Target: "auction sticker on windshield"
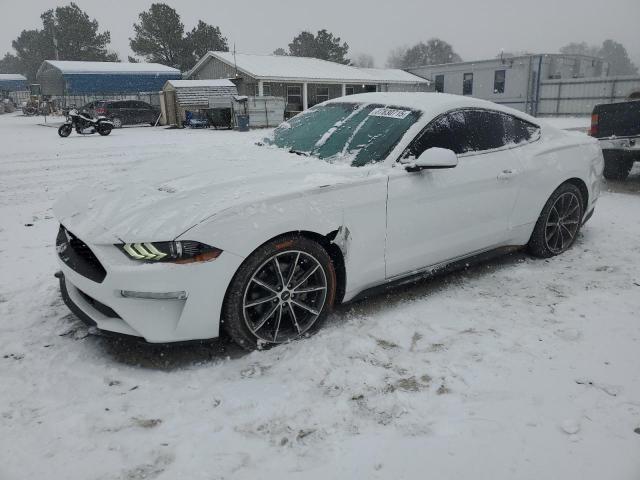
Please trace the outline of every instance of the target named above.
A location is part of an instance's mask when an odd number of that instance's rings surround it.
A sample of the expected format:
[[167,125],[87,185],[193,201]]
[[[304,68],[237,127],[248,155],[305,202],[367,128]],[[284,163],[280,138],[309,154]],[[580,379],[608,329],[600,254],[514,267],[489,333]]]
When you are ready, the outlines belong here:
[[403,110],[390,108],[386,108],[380,107],[382,108],[376,108],[372,110],[369,114],[369,116],[385,117],[390,118],[403,119],[407,117],[411,112],[408,110]]

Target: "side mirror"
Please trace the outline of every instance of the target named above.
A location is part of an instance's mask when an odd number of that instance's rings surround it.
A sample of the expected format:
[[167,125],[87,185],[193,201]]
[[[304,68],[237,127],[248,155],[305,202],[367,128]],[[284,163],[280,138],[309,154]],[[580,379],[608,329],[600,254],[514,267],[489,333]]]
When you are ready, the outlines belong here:
[[433,147],[426,150],[417,158],[415,162],[407,166],[407,171],[418,171],[424,169],[436,169],[453,168],[457,166],[458,162],[457,155],[451,150],[437,147]]

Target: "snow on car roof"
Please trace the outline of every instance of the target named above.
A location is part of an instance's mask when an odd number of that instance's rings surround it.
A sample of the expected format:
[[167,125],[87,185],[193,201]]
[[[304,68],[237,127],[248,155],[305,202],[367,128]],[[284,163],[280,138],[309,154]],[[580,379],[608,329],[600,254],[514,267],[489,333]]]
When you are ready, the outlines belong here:
[[236,86],[231,80],[227,79],[212,79],[208,80],[168,80],[167,82],[172,86],[177,88],[188,87],[234,87]]
[[17,74],[0,74],[0,81],[26,81],[27,79],[23,75]]
[[410,108],[434,115],[457,108],[486,108],[504,112],[517,116],[535,124],[541,123],[537,119],[517,110],[489,101],[466,96],[432,92],[371,92],[336,98],[328,101],[331,103],[352,102],[365,103],[377,103],[390,106]]
[[142,74],[180,74],[180,70],[156,63],[132,63],[110,62],[72,61],[47,60],[43,62],[59,70],[63,73],[76,74],[106,73],[117,74],[125,74],[129,73]]
[[209,51],[190,72],[195,72],[208,58],[213,57],[255,78],[272,79],[346,81],[361,83],[429,83],[429,81],[415,75],[395,69],[364,69],[325,60],[307,57],[250,54],[229,52]]

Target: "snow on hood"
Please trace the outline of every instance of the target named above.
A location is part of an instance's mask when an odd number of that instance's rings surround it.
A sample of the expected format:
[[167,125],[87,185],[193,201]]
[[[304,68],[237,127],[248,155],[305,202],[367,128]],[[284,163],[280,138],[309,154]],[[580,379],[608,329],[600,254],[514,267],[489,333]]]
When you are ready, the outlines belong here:
[[202,221],[226,210],[287,195],[309,191],[324,186],[353,182],[371,175],[372,171],[381,172],[378,166],[357,168],[346,165],[333,165],[313,157],[301,157],[273,147],[262,147],[249,144],[240,148],[220,148],[205,158],[180,158],[143,161],[120,174],[109,177],[96,184],[75,188],[58,200],[54,206],[54,211],[61,223],[81,238],[98,243],[171,240]]

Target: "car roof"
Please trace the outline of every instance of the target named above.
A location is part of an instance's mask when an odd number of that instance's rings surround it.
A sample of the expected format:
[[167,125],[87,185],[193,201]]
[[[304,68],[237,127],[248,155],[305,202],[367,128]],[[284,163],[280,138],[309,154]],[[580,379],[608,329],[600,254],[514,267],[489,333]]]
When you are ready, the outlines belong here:
[[360,103],[376,103],[391,106],[408,108],[421,111],[432,117],[454,109],[465,108],[476,108],[496,110],[516,116],[535,124],[539,124],[537,119],[517,110],[488,101],[466,96],[432,92],[373,92],[351,95],[330,100],[329,103],[355,102]]

